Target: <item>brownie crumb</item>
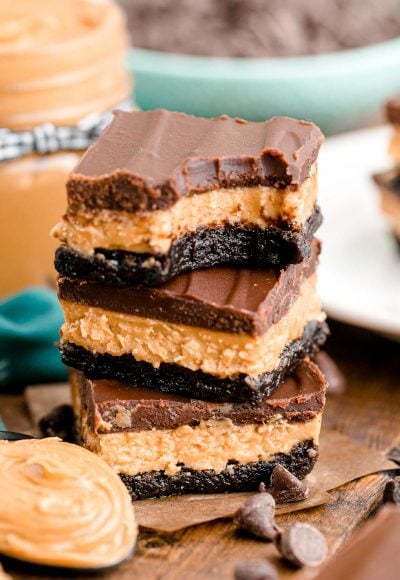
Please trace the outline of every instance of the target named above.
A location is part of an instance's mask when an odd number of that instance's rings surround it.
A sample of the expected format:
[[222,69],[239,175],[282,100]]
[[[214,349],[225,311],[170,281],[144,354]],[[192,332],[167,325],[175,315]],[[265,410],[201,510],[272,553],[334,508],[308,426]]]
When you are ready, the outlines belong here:
[[237,512],[235,520],[240,528],[261,539],[272,542],[279,532],[279,529],[275,521],[275,501],[271,494],[265,493],[259,493],[249,498],[241,507]]
[[252,561],[244,562],[236,566],[234,573],[235,580],[278,580],[278,575],[276,570],[274,566],[267,562],[254,560]]
[[308,497],[309,493],[309,488],[286,468],[279,464],[272,470],[270,486],[264,490],[268,491],[273,497],[277,503],[286,503],[300,501]]
[[384,491],[383,501],[386,502],[395,504],[400,505],[400,476],[396,476],[391,480],[387,482]]
[[276,537],[275,544],[283,557],[297,567],[310,566],[319,566],[326,559],[328,551],[326,541],[321,532],[315,527],[309,524],[303,523],[295,523]]
[[77,439],[75,429],[75,423],[73,410],[70,405],[65,404],[56,407],[49,412],[48,414],[41,418],[38,425],[41,433],[44,437],[58,437],[67,442],[75,443]]

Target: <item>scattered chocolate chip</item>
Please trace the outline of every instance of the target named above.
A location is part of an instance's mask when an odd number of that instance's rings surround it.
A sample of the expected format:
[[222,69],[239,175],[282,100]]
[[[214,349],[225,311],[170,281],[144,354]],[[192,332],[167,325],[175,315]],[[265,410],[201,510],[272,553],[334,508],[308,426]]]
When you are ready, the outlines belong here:
[[387,454],[388,459],[389,459],[400,465],[400,446],[396,446],[396,447],[391,448]]
[[238,511],[235,519],[240,528],[260,538],[268,541],[272,541],[280,531],[275,521],[275,499],[268,493],[259,493],[249,498],[241,507]]
[[324,375],[328,383],[328,388],[327,393],[331,395],[342,395],[346,389],[346,380],[343,374],[338,367],[333,359],[324,351],[320,351],[314,355],[313,360]]
[[280,465],[275,466],[272,472],[270,486],[266,489],[274,498],[277,503],[286,503],[304,500],[309,494],[309,488],[301,481],[283,466],[279,464]]
[[278,580],[278,575],[276,570],[274,566],[268,562],[258,561],[251,561],[247,562],[244,562],[240,564],[235,568],[234,575],[235,580]]
[[384,502],[387,502],[396,504],[400,504],[400,476],[397,476],[391,480],[387,482],[384,490],[384,494],[383,498]]
[[275,540],[276,546],[284,558],[293,564],[299,567],[306,566],[318,566],[326,559],[328,550],[325,538],[317,528],[309,524],[303,523],[295,523],[279,535]]
[[76,439],[74,423],[74,415],[72,407],[69,405],[60,405],[40,419],[38,427],[43,436],[48,437],[60,437],[63,441],[72,442],[76,442]]

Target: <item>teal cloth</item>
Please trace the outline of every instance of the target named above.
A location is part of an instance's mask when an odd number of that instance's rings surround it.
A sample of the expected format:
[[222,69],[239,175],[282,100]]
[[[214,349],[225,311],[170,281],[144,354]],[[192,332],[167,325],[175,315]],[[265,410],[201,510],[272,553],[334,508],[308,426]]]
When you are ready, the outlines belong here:
[[65,380],[67,372],[61,362],[59,352],[54,343],[59,340],[59,329],[63,320],[61,309],[55,292],[49,289],[37,287],[33,287],[0,302],[0,385],[25,384],[54,381]]

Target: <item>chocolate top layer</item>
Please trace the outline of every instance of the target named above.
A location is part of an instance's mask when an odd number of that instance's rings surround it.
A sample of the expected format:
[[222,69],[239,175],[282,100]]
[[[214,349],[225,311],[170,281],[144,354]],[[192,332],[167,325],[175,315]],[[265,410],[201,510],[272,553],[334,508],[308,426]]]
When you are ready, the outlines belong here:
[[168,208],[181,197],[223,187],[270,185],[281,188],[291,185],[298,188],[308,176],[323,141],[322,132],[314,124],[283,117],[277,117],[262,123],[249,122],[224,116],[210,119],[196,117],[164,110],[156,110],[145,112],[131,112],[117,111],[112,122],[94,145],[90,147],[78,164],[68,180],[67,187],[70,211],[79,212],[82,208],[123,210],[130,212]]
[[376,580],[380,578],[386,580],[394,580],[399,578],[400,560],[399,540],[400,534],[400,506],[384,506],[377,516],[367,522],[364,527],[356,533],[349,543],[334,556],[321,571],[316,580],[336,580],[340,579],[363,580]]
[[400,95],[388,100],[386,104],[386,115],[389,122],[393,124],[400,124]]
[[179,275],[172,280],[157,288],[147,288],[115,287],[77,279],[59,278],[59,297],[63,300],[82,303],[103,309],[221,331],[236,333],[245,333],[253,336],[262,334],[272,325],[279,321],[289,309],[299,293],[302,282],[315,272],[321,243],[314,239],[310,258],[300,263],[289,265],[282,269],[253,269],[221,267],[212,268]]
[[263,423],[279,415],[289,421],[308,421],[322,411],[325,402],[326,380],[315,364],[307,360],[300,365],[292,376],[286,379],[270,398],[257,406],[246,403],[217,403],[191,399],[173,394],[168,394],[111,380],[89,380],[77,371],[72,371],[74,379],[79,381],[81,399],[84,407],[88,410],[89,424],[96,432],[103,433],[108,432],[157,429],[172,429],[182,425],[195,425],[202,421],[217,419],[231,419],[235,424],[252,423]]

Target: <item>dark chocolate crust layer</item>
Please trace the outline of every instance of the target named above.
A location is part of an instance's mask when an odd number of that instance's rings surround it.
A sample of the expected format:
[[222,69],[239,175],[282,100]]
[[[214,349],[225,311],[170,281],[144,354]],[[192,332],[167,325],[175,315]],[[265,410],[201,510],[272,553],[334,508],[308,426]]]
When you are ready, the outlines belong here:
[[85,256],[63,244],[57,249],[55,259],[55,269],[63,276],[82,279],[112,285],[156,286],[165,282],[177,275],[199,269],[222,265],[229,265],[254,267],[277,266],[300,262],[309,257],[311,252],[311,239],[322,222],[321,210],[317,207],[301,230],[283,229],[277,226],[268,227],[229,225],[217,228],[201,227],[194,231],[185,234],[173,242],[170,251],[166,254],[142,254],[118,250],[106,250],[98,248],[93,256]]
[[261,481],[268,486],[273,468],[278,464],[282,465],[298,478],[303,479],[312,469],[318,457],[318,452],[312,441],[305,441],[295,446],[289,454],[277,454],[271,461],[265,462],[261,461],[248,464],[232,464],[226,469],[220,473],[216,473],[212,470],[197,471],[192,469],[183,468],[179,473],[173,476],[168,476],[163,472],[151,472],[139,474],[135,476],[120,474],[122,480],[126,486],[133,499],[144,499],[164,496],[194,493],[203,493],[208,494],[230,492],[250,491],[257,490]]
[[288,421],[302,422],[311,420],[323,410],[327,383],[319,368],[309,360],[305,360],[297,368],[277,389],[272,396],[256,406],[249,403],[219,403],[190,398],[145,388],[140,385],[132,385],[113,380],[92,380],[87,378],[80,372],[71,370],[71,382],[78,387],[82,408],[86,410],[88,426],[95,433],[108,433],[112,432],[175,429],[182,425],[197,426],[203,421],[229,419],[236,425],[251,423],[266,423],[278,415]]
[[132,355],[113,356],[108,354],[94,353],[72,343],[61,344],[60,348],[63,362],[67,365],[81,371],[90,379],[113,379],[168,393],[177,393],[185,396],[213,401],[226,402],[247,402],[258,404],[275,391],[286,377],[293,371],[306,356],[312,356],[324,343],[329,332],[327,324],[314,321],[306,325],[302,337],[289,344],[282,353],[279,365],[274,371],[260,375],[255,379],[246,375],[240,375],[230,378],[220,379],[200,371],[193,371],[174,364],[162,363],[159,368],[155,368],[149,363],[142,361],[136,361]]
[[314,239],[310,258],[298,264],[292,264],[280,269],[251,269],[227,267],[217,267],[193,271],[176,277],[158,288],[139,288],[134,287],[114,286],[71,278],[60,278],[58,284],[60,299],[110,311],[154,319],[230,333],[241,333],[257,336],[265,333],[272,325],[277,323],[290,309],[300,292],[303,284],[314,273],[318,263],[320,243]]
[[265,122],[255,123],[227,117],[208,119],[162,110],[131,112],[117,111],[113,120],[94,145],[90,147],[78,164],[67,183],[69,210],[76,213],[85,209],[107,209],[134,212],[169,208],[181,197],[221,188],[265,185],[280,188],[290,186],[297,189],[310,174],[323,140],[322,132],[314,124],[283,117],[276,117]]

